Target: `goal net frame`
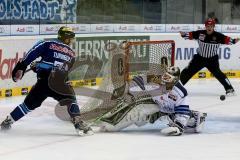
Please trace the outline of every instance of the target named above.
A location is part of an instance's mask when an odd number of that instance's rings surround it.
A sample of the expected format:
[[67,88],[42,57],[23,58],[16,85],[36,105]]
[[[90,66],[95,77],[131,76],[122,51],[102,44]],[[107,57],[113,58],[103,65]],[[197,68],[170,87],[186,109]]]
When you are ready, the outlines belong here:
[[[125,86],[130,82],[131,71],[130,69],[131,65],[130,58],[132,51],[133,53],[132,47],[137,46],[141,46],[147,50],[137,50],[138,52],[145,51],[146,54],[151,53],[150,47],[146,47],[146,45],[155,45],[160,49],[154,49],[155,54],[160,54],[154,58],[158,57],[162,58],[167,61],[163,68],[174,65],[175,53],[175,42],[172,40],[164,40],[154,41],[148,40],[146,41],[129,42],[125,41],[118,43],[109,41],[105,46],[105,50],[109,52],[109,59],[103,68],[103,77],[102,82],[97,90],[91,96],[89,100],[80,110],[84,120],[88,122],[95,122],[101,120],[111,113],[110,116],[115,118],[116,113],[120,117],[122,117],[133,108],[138,104],[145,103],[151,103],[151,96],[147,95],[149,93],[143,93],[134,97],[126,92],[126,90],[129,90],[129,86]],[[154,66],[157,71],[159,70],[162,75],[166,69],[160,69],[159,66],[161,67],[162,61],[158,59],[157,65],[151,62]],[[124,66],[120,69],[119,62],[119,58]],[[146,60],[150,62],[144,64],[151,65],[149,56]],[[162,93],[165,91],[164,89],[160,92]],[[129,108],[127,104],[131,104]],[[165,44],[168,46],[161,46]],[[157,53],[161,51],[163,53]],[[119,73],[119,69],[121,72],[121,74]],[[141,61],[139,64],[142,65]]]
[[170,63],[172,64],[168,65],[170,64],[167,65],[170,66],[174,66],[175,62],[175,41],[173,40],[161,40],[155,41],[147,40],[149,41],[144,41],[130,42],[126,42],[126,43],[125,47],[122,47],[126,50],[125,53],[125,60],[126,64],[125,62],[126,67],[125,72],[125,81],[129,81],[130,80],[130,76],[129,63],[128,64],[129,60],[129,59],[131,52],[130,50],[131,46],[146,45],[163,44],[171,44],[171,52],[170,50],[171,56],[170,56],[171,58]]

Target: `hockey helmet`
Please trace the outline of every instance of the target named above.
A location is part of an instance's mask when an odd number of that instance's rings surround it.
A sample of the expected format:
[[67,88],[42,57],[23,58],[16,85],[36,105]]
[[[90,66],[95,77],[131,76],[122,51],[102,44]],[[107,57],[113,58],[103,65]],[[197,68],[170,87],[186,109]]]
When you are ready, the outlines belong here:
[[75,33],[73,32],[72,28],[64,26],[62,26],[58,31],[58,39],[62,39],[62,40],[70,38],[74,38],[75,37]]
[[209,18],[209,20],[208,18],[205,22],[205,26],[209,26],[210,25],[215,26],[216,23],[214,19]]

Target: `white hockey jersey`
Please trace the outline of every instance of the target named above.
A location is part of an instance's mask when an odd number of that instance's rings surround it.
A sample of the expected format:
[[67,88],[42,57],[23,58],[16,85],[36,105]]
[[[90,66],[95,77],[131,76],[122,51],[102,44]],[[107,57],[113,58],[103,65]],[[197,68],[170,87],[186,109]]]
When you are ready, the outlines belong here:
[[190,113],[188,102],[187,92],[186,90],[180,82],[178,82],[173,88],[173,89],[165,94],[157,96],[152,97],[155,103],[159,105],[161,113],[162,112],[167,113],[184,114],[189,115]]
[[173,88],[172,90],[165,94],[157,96],[152,97],[152,98],[156,104],[158,104],[160,111],[166,113],[172,113],[174,116],[175,117],[171,120],[175,122],[177,121],[182,125],[182,127],[186,126],[190,116],[191,112],[189,108],[187,97],[187,92],[186,90],[180,82],[178,82]]

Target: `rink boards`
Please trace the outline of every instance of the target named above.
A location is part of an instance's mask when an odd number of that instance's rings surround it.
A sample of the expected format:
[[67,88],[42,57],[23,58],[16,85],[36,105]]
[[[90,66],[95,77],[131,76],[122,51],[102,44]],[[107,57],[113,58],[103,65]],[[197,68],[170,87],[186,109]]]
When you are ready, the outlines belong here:
[[[195,41],[191,41],[182,39],[178,33],[113,33],[115,34],[109,33],[107,34],[77,34],[75,49],[77,56],[81,57],[82,55],[86,53],[89,55],[96,56],[101,59],[108,58],[108,56],[104,50],[102,49],[104,44],[107,40],[118,41],[128,40],[129,41],[156,40],[175,40],[175,65],[182,69],[187,66],[192,57],[196,52],[198,45]],[[36,77],[35,73],[31,72],[26,73],[21,81],[14,83],[11,78],[11,72],[16,63],[22,58],[35,43],[41,40],[51,39],[57,37],[54,35],[50,35],[46,36],[22,36],[0,37],[0,97],[5,97],[23,95],[27,94],[31,87],[36,81]],[[240,64],[239,62],[240,54],[238,50],[240,46],[240,42],[235,45],[223,45],[219,50],[219,57],[220,67],[229,78],[240,78]],[[85,80],[79,79],[72,82],[73,87],[86,86],[92,86],[99,85],[101,81],[101,76],[100,77]],[[193,78],[207,79],[213,77],[209,72],[204,69],[196,74]],[[228,33],[229,36],[233,37],[239,37],[239,34],[235,33]],[[138,58],[144,55],[136,55]],[[97,45],[101,45],[97,47]]]

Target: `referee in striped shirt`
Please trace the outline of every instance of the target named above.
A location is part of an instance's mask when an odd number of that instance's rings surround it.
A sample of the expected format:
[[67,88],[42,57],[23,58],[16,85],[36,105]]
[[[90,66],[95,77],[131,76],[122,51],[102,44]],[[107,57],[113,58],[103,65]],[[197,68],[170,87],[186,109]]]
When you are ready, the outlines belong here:
[[181,36],[186,39],[193,40],[193,39],[198,41],[199,47],[197,50],[197,54],[195,54],[187,67],[183,69],[182,73],[181,71],[180,79],[183,85],[185,85],[193,75],[205,67],[211,72],[224,87],[226,91],[226,94],[229,95],[234,94],[234,90],[230,82],[224,73],[220,70],[219,63],[219,57],[217,53],[218,49],[222,43],[223,44],[229,45],[237,43],[240,40],[236,39],[233,39],[218,32],[214,31],[215,23],[216,22],[212,19],[208,19],[205,21],[205,25],[206,29],[204,30],[200,30],[189,32],[180,32]]

